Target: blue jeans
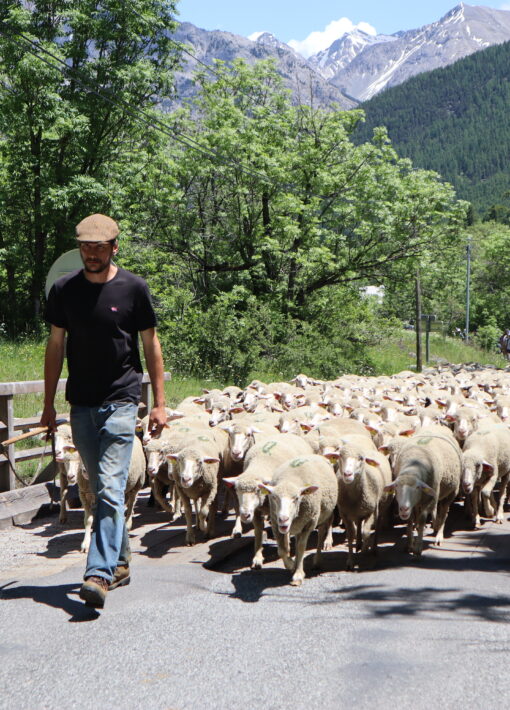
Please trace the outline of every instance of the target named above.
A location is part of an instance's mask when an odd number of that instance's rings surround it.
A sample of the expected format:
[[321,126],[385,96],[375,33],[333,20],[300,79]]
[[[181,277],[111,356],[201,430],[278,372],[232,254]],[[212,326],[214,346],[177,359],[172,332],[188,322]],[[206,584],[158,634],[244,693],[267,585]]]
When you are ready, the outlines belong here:
[[129,539],[125,524],[125,491],[133,444],[138,406],[129,402],[115,402],[96,407],[72,405],[71,410],[71,424],[74,442],[83,460],[89,479],[91,490],[95,495],[94,521],[90,546],[88,554],[85,577],[99,576],[111,581],[117,564],[127,564],[130,559]]

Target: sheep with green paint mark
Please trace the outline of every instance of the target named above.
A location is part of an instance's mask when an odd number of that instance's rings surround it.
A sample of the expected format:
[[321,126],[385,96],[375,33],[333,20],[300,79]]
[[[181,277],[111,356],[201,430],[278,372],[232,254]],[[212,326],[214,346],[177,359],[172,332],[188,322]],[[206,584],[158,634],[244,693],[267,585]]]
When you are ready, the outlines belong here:
[[[270,516],[273,532],[277,541],[279,554],[288,570],[292,572],[291,585],[298,586],[302,584],[305,576],[303,567],[304,555],[310,533],[318,527],[318,539],[317,548],[314,558],[314,566],[319,566],[324,541],[331,524],[338,497],[338,485],[336,476],[332,467],[324,457],[312,454],[292,459],[284,463],[275,470],[270,483],[262,483],[258,486],[269,495]],[[288,542],[288,535],[296,535],[296,559],[292,561]]]
[[299,436],[291,434],[280,434],[276,432],[272,436],[267,436],[259,441],[250,448],[245,459],[243,473],[238,476],[222,479],[226,485],[235,489],[237,502],[236,519],[233,535],[242,533],[242,523],[248,524],[253,522],[255,535],[253,564],[252,569],[261,569],[263,560],[262,549],[264,516],[268,511],[264,493],[259,489],[259,484],[271,480],[274,472],[281,464],[293,458],[297,455],[308,455],[312,452],[306,440]]

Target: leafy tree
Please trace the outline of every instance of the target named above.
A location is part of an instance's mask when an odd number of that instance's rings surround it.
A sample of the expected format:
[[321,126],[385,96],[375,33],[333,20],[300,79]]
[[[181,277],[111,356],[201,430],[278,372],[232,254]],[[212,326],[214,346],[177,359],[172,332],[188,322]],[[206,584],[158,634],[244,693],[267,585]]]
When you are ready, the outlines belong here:
[[[456,202],[453,190],[432,172],[415,170],[409,160],[400,160],[381,129],[372,142],[355,146],[350,136],[363,115],[359,112],[326,112],[292,105],[270,63],[260,63],[252,69],[237,61],[231,68],[218,63],[214,69],[221,77],[214,81],[205,73],[196,77],[202,88],[187,116],[185,111],[172,117],[173,126],[194,137],[211,156],[170,145],[128,184],[122,199],[138,206],[133,228],[140,237],[138,249],[156,249],[187,278],[190,292],[187,304],[170,329],[175,334],[169,338],[182,344],[188,316],[213,338],[208,316],[222,303],[237,311],[242,322],[252,295],[256,304],[252,323],[256,332],[256,310],[266,303],[279,335],[280,348],[276,359],[290,361],[284,356],[285,342],[304,358],[303,348],[323,355],[324,372],[343,351],[344,362],[353,365],[369,335],[357,335],[351,325],[366,318],[358,286],[368,283],[381,283],[398,275],[405,279],[405,263],[424,255],[434,264],[458,239],[460,225],[464,225],[466,204]],[[194,356],[212,368],[212,358],[196,355],[203,350],[195,340]],[[265,349],[252,334],[253,358]],[[249,301],[228,300],[228,293],[240,293],[239,287]],[[350,316],[342,302],[349,291]],[[343,323],[337,334],[328,323]],[[334,348],[328,347],[325,339],[334,336]],[[236,338],[242,327],[236,320],[235,330]],[[356,294],[356,308],[352,307],[352,294]],[[225,316],[225,328],[233,322]]]
[[164,0],[133,0],[129,4],[116,0],[64,0],[25,2],[2,3],[0,46],[0,270],[6,277],[0,289],[0,321],[6,321],[10,332],[14,333],[37,322],[45,275],[51,262],[71,245],[74,225],[86,214],[99,211],[110,212],[112,205],[111,173],[121,173],[134,146],[143,151],[144,129],[127,106],[153,111],[154,96],[163,97],[171,92],[175,50],[167,32],[172,29],[175,2]]

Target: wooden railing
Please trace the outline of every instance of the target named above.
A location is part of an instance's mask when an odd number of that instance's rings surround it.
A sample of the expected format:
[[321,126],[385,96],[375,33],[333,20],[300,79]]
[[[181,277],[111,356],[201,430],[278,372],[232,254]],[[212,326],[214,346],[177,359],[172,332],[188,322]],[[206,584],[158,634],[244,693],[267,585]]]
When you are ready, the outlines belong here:
[[[44,392],[44,380],[32,381],[0,383],[0,443],[14,437],[18,432],[36,427],[39,423],[39,418],[35,416],[31,418],[15,418],[14,413],[14,396]],[[51,456],[51,447],[40,446],[33,448],[16,451],[13,444],[0,453],[0,492],[13,490],[16,486],[16,480],[9,461],[15,469],[17,462],[30,460],[43,456]],[[144,374],[142,382],[142,402],[140,406],[140,414],[142,418],[151,408],[151,388],[149,374]],[[65,389],[67,379],[60,379],[57,386],[57,392]],[[164,378],[167,382],[171,377],[170,373],[165,373]]]

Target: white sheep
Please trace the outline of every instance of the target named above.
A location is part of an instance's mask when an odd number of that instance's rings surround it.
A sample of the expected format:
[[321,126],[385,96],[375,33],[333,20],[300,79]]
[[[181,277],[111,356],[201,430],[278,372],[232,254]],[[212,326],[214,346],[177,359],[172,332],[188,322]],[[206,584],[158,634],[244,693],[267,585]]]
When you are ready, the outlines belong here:
[[[439,425],[430,425],[406,440],[399,450],[395,463],[395,480],[386,486],[385,490],[396,494],[401,519],[407,521],[408,550],[418,556],[423,552],[423,534],[428,515],[431,514],[434,522],[435,544],[439,546],[443,540],[444,525],[449,508],[459,491],[461,472],[461,450],[451,431],[446,427]],[[417,538],[413,540],[413,521],[417,528]]]
[[[223,479],[225,484],[235,490],[237,503],[236,512],[236,520],[232,534],[233,537],[242,534],[242,522],[248,524],[253,522],[255,537],[255,547],[252,568],[256,569],[262,567],[262,541],[264,513],[268,511],[266,505],[262,511],[265,497],[259,488],[258,484],[271,479],[273,473],[280,464],[299,455],[308,455],[312,452],[307,442],[299,436],[290,434],[278,434],[276,431],[273,435],[264,437],[250,448],[245,459],[243,473],[235,477],[227,477]],[[328,550],[331,546],[331,539],[327,542]]]
[[[55,461],[59,477],[60,491],[60,507],[59,520],[62,524],[67,522],[67,502],[69,486],[77,483],[78,477],[78,469],[82,466],[81,459],[75,447],[73,442],[71,426],[68,424],[60,424],[54,432],[54,443]],[[41,437],[46,439],[46,433]]]
[[185,513],[187,527],[186,536],[186,544],[191,545],[195,544],[195,535],[193,530],[191,505],[190,500],[196,501],[200,500],[200,505],[198,517],[198,525],[201,531],[205,533],[207,538],[212,537],[214,533],[215,517],[217,505],[217,494],[220,475],[220,466],[224,445],[217,440],[217,434],[223,434],[227,438],[226,432],[217,431],[211,432],[205,431],[197,434],[188,441],[180,451],[167,453],[167,458],[173,462],[173,474]]
[[71,429],[69,425],[60,425],[55,432],[55,459],[59,476],[60,490],[60,505],[59,520],[62,524],[67,522],[67,503],[69,487],[77,483],[80,473],[84,471],[83,463],[79,454],[73,443]]
[[[314,558],[314,566],[319,566],[324,541],[331,524],[338,496],[338,483],[333,469],[324,457],[313,454],[289,460],[277,468],[274,473],[271,482],[259,484],[260,489],[269,493],[270,516],[273,532],[278,544],[278,552],[286,568],[293,573],[291,585],[298,586],[302,584],[304,579],[303,559],[309,536],[314,529],[318,527],[318,539],[317,548]],[[288,535],[296,535],[296,557],[294,563],[290,555]]]
[[[494,516],[497,523],[502,523],[504,518],[503,511],[510,474],[510,431],[503,423],[497,424],[489,420],[484,420],[478,429],[467,438],[464,445],[462,456],[462,484],[464,492],[471,497],[471,511],[475,528],[480,526],[480,517],[478,511],[478,503],[481,494],[484,505],[485,511],[488,516]],[[500,481],[500,497],[496,511],[493,489],[498,480]]]
[[390,498],[385,488],[391,481],[391,468],[388,460],[382,453],[372,450],[360,436],[354,440],[350,440],[340,446],[336,452],[325,454],[331,462],[338,461],[338,509],[346,529],[348,545],[348,556],[346,569],[353,570],[355,563],[353,551],[356,538],[356,551],[366,552],[370,545],[370,539],[373,532],[372,553],[377,553],[377,537],[380,524],[387,509]]

